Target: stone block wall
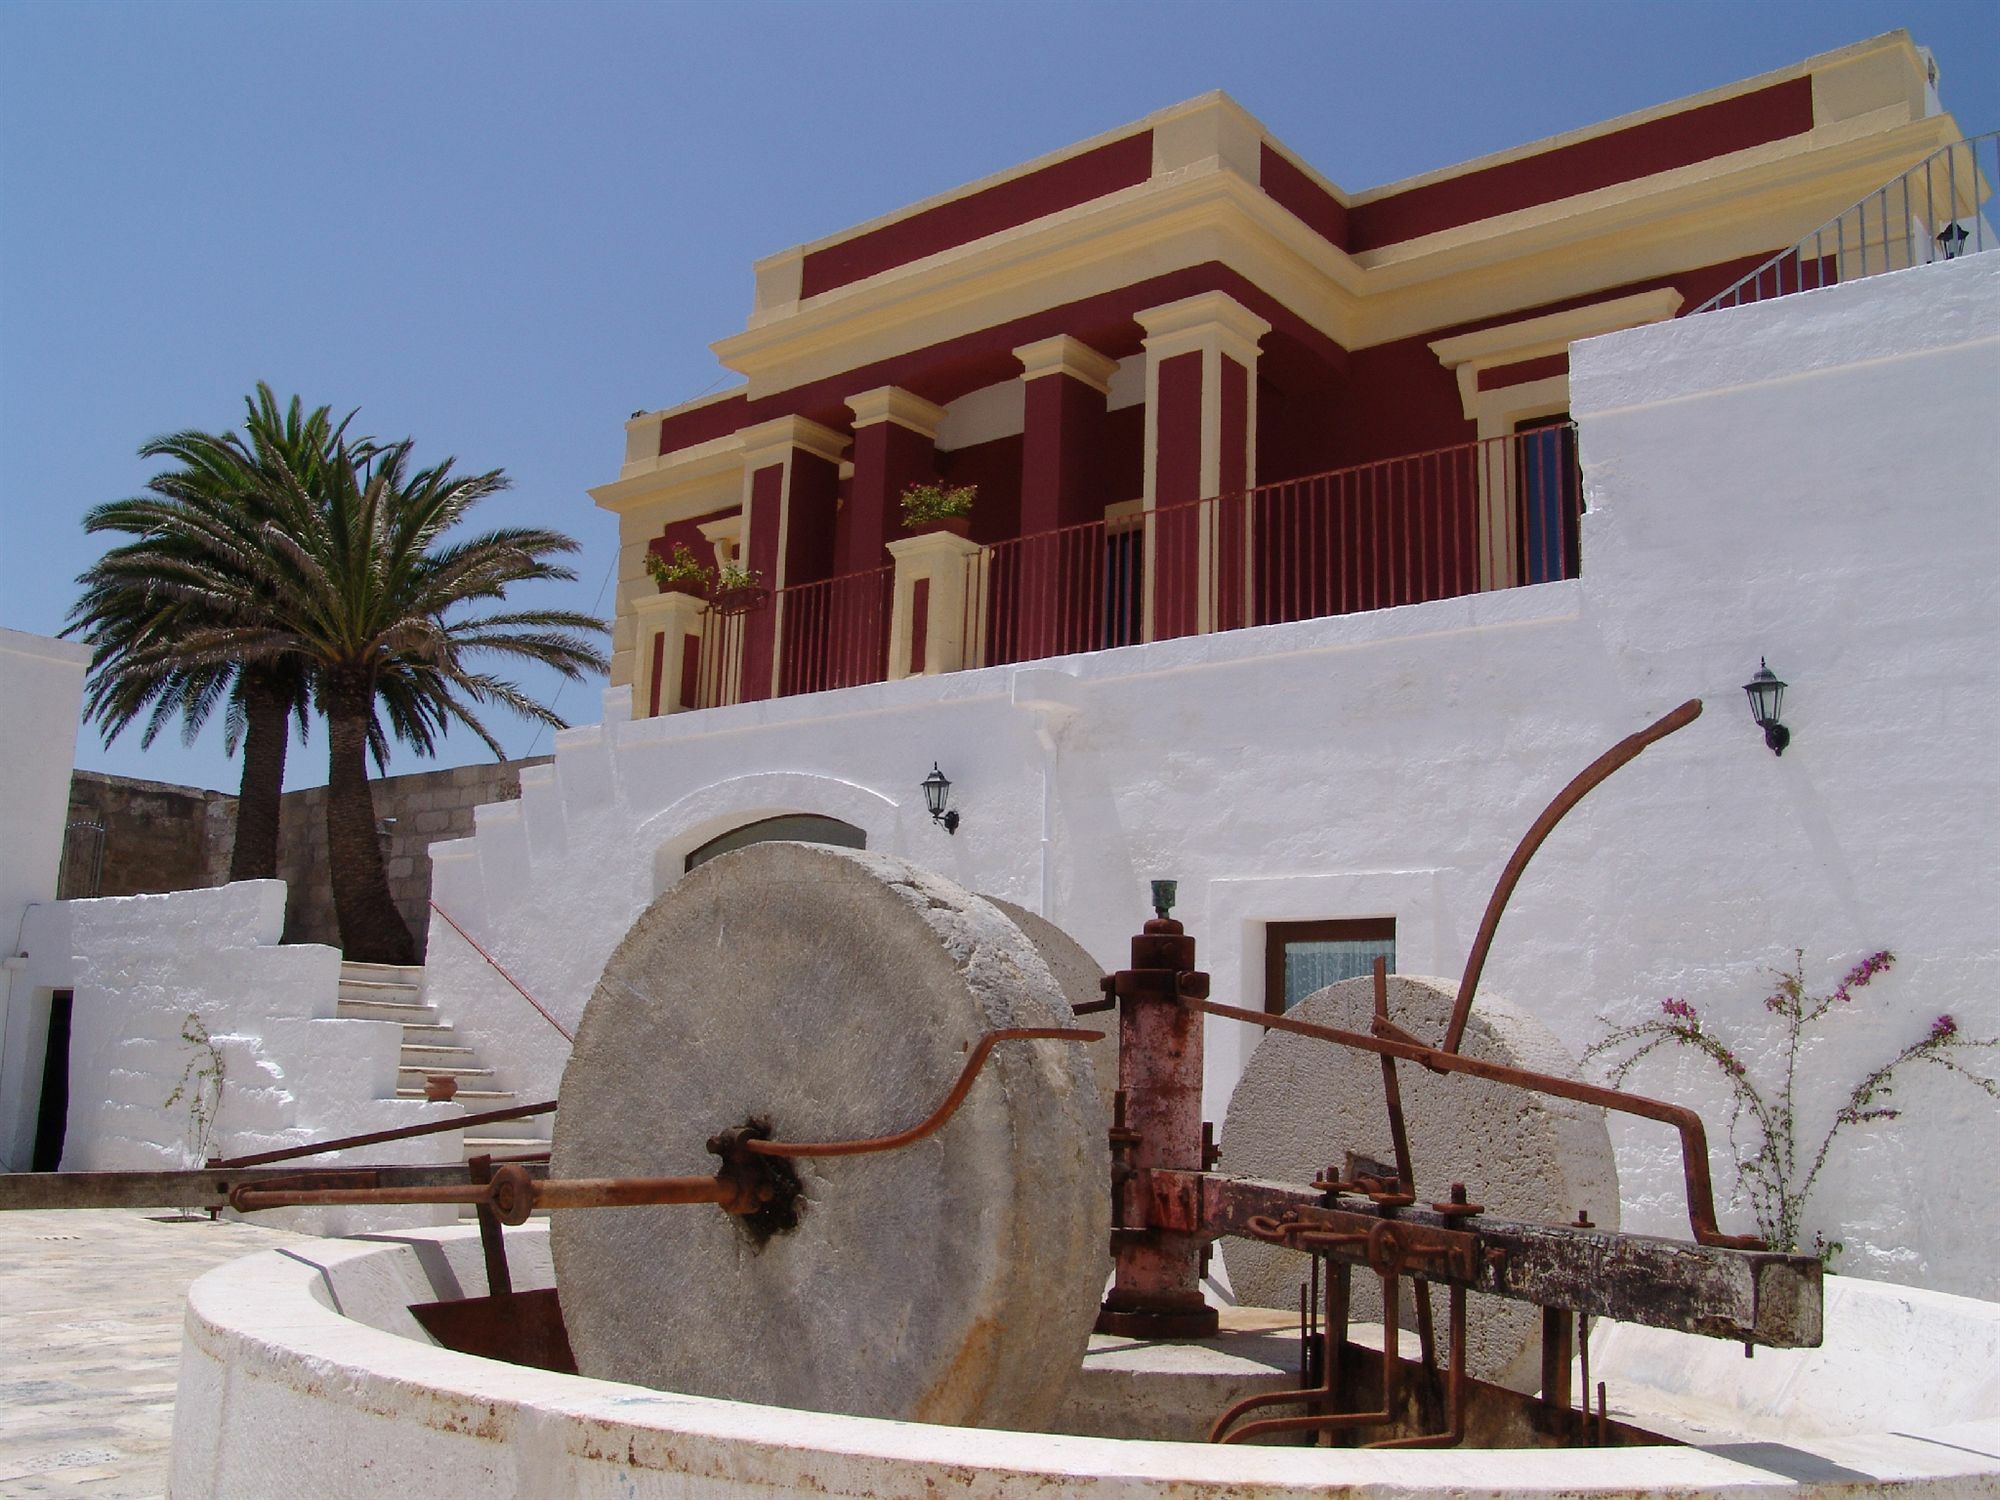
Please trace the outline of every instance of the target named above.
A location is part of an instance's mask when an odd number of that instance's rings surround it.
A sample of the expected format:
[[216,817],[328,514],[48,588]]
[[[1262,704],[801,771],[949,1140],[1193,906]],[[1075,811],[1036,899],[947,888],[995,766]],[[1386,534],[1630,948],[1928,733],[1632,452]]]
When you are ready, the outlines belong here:
[[[377,827],[387,826],[383,838],[391,894],[415,936],[421,955],[427,944],[431,882],[430,844],[472,836],[475,806],[518,799],[522,768],[547,762],[549,756],[505,762],[477,764],[375,780],[372,789]],[[281,808],[279,874],[290,887],[284,942],[339,944],[332,898],[325,829],[326,788],[316,787],[285,794]]]
[[[218,886],[227,883],[238,799],[227,793],[79,770],[72,775],[60,893],[66,899],[162,893]],[[374,780],[371,784],[377,825],[387,825],[384,842],[391,893],[423,951],[426,944],[431,880],[430,844],[473,835],[473,807],[519,798],[521,769],[548,761],[549,757],[486,763]],[[288,792],[281,801],[279,875],[289,885],[284,942],[338,945],[325,836],[325,787]]]
[[59,893],[65,899],[150,894],[212,886],[226,882],[234,831],[236,798],[225,793],[80,770],[71,779]]

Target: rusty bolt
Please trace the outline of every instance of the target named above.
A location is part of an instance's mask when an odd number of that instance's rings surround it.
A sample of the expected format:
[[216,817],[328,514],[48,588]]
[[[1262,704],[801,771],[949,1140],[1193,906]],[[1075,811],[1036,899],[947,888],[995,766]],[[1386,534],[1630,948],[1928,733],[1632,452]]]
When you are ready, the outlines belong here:
[[1449,1200],[1445,1202],[1434,1202],[1431,1206],[1433,1210],[1449,1218],[1459,1218],[1475,1216],[1483,1212],[1483,1206],[1468,1201],[1466,1186],[1462,1183],[1454,1183],[1450,1185]]

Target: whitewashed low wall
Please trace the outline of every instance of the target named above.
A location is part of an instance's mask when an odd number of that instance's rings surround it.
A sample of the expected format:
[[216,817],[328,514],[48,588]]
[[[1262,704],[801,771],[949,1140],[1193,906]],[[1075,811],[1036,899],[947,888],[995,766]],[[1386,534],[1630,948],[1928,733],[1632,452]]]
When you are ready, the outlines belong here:
[[[481,809],[475,838],[435,847],[437,899],[571,1026],[614,944],[692,848],[731,827],[777,813],[820,812],[862,827],[869,843],[1050,916],[1113,968],[1145,914],[1148,879],[1172,876],[1219,999],[1262,1004],[1265,923],[1295,919],[1394,916],[1401,972],[1457,974],[1499,869],[1537,811],[1600,750],[1691,696],[1708,712],[1592,794],[1544,845],[1508,909],[1484,980],[1577,1048],[1678,995],[1696,1003],[1768,1077],[1770,973],[1803,948],[1810,985],[1830,985],[1859,955],[1889,947],[1899,964],[1831,1018],[1801,1075],[1802,1118],[1823,1123],[1859,1075],[1949,1013],[1969,1035],[2000,1034],[2000,681],[1999,508],[2000,256],[1969,259],[1592,340],[1574,351],[1572,384],[1589,500],[1582,579],[1496,594],[634,722],[623,690],[607,695],[606,723],[564,733],[517,803]],[[2000,1159],[2000,1110],[1958,1078],[1915,1073],[1894,1096],[1903,1118],[1849,1133],[1832,1155],[1806,1224],[1846,1243],[1841,1270],[2000,1297],[1996,1208],[1976,1164]],[[432,986],[455,1023],[525,1098],[554,1090],[566,1050],[550,1028],[461,943],[434,944]],[[1686,1233],[1678,1155],[1666,1130],[1615,1125],[1627,1229]],[[1698,1104],[1715,1124],[1714,1174],[1729,1189],[1722,1087],[1693,1057],[1661,1055],[1631,1085]],[[1789,682],[1790,750],[1770,755],[1739,691],[1763,657]],[[1220,1020],[1208,1028],[1208,1110],[1217,1119],[1256,1035]],[[918,785],[935,759],[951,779],[964,823],[951,838],[927,818]]]
[[[1993,1494],[2000,1479],[2000,1420],[1898,1399],[1894,1370],[1923,1362],[1926,1346],[1890,1318],[1876,1323],[1884,1341],[1860,1352],[1881,1390],[1866,1422],[1841,1434],[1670,1448],[1401,1451],[1236,1447],[959,1429],[732,1403],[542,1372],[452,1353],[421,1342],[406,1304],[483,1288],[476,1238],[468,1230],[412,1235],[409,1244],[333,1242],[262,1253],[209,1273],[191,1288],[176,1409],[170,1492],[175,1500],[341,1500],[420,1493],[435,1500],[570,1497],[574,1500],[749,1500],[783,1493],[932,1500],[941,1495],[1138,1500],[1167,1493],[1188,1500],[1268,1500],[1336,1492],[1481,1500],[1564,1496],[1900,1497],[1955,1500]],[[1984,1364],[1963,1370],[1972,1385],[1991,1380],[2000,1337],[1995,1307],[1945,1298],[1985,1351]],[[1726,1384],[1743,1361],[1736,1346],[1700,1340],[1698,1381]],[[522,1288],[547,1275],[540,1234],[509,1232]],[[1813,1408],[1817,1386],[1794,1379],[1776,1413]],[[1593,1363],[1624,1399],[1634,1384],[1614,1357]],[[1863,1288],[1858,1301],[1893,1303],[1896,1288]]]
[[[65,1170],[168,1169],[199,1164],[197,1127],[190,1108],[196,1082],[186,1069],[204,1067],[205,1051],[183,1039],[190,1016],[197,1017],[223,1059],[223,1082],[207,1154],[234,1156],[461,1115],[461,1107],[394,1098],[402,1028],[390,1023],[335,1018],[340,962],[336,949],[310,945],[280,946],[286,889],[280,881],[256,881],[188,892],[51,903],[31,911],[25,931],[26,980],[39,990],[73,990],[68,1117],[62,1165]],[[450,1221],[453,1209],[287,1210],[258,1216],[260,1221],[325,1232]],[[371,1162],[455,1161],[463,1147],[455,1131],[366,1150]],[[343,1160],[335,1154],[311,1159],[316,1166]]]

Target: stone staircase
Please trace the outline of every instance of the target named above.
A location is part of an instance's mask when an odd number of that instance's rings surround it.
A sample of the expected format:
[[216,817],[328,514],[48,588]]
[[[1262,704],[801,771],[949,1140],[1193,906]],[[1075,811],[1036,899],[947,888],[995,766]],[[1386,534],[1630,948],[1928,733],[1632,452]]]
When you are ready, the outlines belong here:
[[[392,1022],[403,1028],[396,1098],[423,1100],[427,1078],[446,1074],[459,1082],[453,1101],[472,1114],[507,1108],[519,1102],[514,1092],[493,1087],[494,1072],[471,1047],[458,1044],[453,1028],[424,997],[425,970],[420,966],[403,967],[343,962],[341,969],[337,1017]],[[467,1158],[484,1154],[506,1156],[548,1149],[547,1116],[476,1127],[464,1134],[464,1153]]]

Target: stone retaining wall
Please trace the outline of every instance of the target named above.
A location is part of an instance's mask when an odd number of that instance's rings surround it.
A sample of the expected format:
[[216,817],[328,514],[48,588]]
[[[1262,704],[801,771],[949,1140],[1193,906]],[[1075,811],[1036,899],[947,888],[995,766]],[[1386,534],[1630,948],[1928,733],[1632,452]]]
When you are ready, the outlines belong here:
[[[69,899],[161,893],[218,886],[227,881],[235,828],[237,798],[229,793],[80,770],[71,778],[60,895]],[[427,941],[431,879],[430,844],[474,834],[473,807],[518,799],[522,768],[545,763],[549,756],[479,764],[378,779],[371,784],[377,824],[386,824],[385,845],[391,893],[423,952]],[[284,942],[338,944],[326,850],[324,786],[286,793],[281,802],[278,874],[289,886]]]

